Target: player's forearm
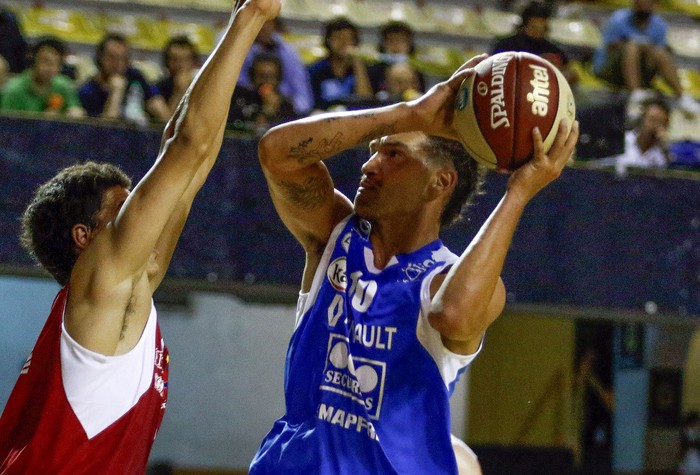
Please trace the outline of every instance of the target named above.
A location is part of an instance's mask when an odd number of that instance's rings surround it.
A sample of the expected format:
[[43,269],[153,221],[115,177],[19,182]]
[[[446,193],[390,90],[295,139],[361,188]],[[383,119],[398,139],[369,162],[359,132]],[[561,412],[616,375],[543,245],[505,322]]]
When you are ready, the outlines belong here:
[[482,334],[498,315],[492,313],[495,307],[499,312],[504,302],[492,302],[494,295],[499,298],[497,291],[500,285],[500,277],[507,253],[526,202],[518,197],[506,193],[457,262],[451,269],[434,298],[431,307],[431,314],[438,315],[443,327],[441,333],[447,334],[454,339],[463,339]]
[[404,102],[390,106],[361,111],[322,114],[287,123],[273,128],[264,135],[259,144],[259,156],[264,168],[276,172],[285,173],[299,170],[335,155],[342,151],[382,136],[419,129],[420,125],[411,107]]
[[265,15],[249,5],[244,5],[234,16],[221,40],[197,75],[184,96],[180,105],[181,111],[174,138],[183,137],[187,143],[197,147],[211,147],[222,123],[226,121],[232,95],[246,54],[266,19]]

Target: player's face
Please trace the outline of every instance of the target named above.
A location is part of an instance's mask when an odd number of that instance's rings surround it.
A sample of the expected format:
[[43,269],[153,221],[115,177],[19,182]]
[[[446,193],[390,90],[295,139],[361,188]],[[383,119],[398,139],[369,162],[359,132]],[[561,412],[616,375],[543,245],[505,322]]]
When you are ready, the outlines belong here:
[[435,171],[429,164],[422,146],[426,136],[418,132],[412,132],[383,137],[370,143],[371,158],[361,167],[362,177],[354,202],[356,212],[365,219],[374,220],[386,218],[410,219],[421,206],[425,203],[430,183]]

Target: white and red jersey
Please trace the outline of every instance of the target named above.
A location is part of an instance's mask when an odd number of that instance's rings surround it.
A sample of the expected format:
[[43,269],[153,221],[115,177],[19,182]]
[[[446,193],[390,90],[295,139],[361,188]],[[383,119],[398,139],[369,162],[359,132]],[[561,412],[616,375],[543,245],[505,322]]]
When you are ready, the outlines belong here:
[[167,396],[169,356],[161,335],[154,306],[138,343],[129,353],[117,356],[104,356],[83,348],[68,335],[62,323],[68,291],[67,286],[58,293],[47,321],[23,369],[0,419],[0,475],[29,474],[136,474],[145,472],[150,451],[165,411]]

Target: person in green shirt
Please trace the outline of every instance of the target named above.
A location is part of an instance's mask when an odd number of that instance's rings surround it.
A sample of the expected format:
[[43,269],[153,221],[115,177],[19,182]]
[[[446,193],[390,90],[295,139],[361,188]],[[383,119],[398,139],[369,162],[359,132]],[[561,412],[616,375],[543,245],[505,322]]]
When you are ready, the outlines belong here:
[[86,114],[80,103],[76,89],[70,78],[60,74],[63,58],[66,50],[63,42],[53,37],[46,37],[37,41],[33,46],[31,52],[31,65],[22,73],[7,81],[0,94],[0,111],[19,111],[38,112],[50,115],[65,115],[71,117],[82,117]]

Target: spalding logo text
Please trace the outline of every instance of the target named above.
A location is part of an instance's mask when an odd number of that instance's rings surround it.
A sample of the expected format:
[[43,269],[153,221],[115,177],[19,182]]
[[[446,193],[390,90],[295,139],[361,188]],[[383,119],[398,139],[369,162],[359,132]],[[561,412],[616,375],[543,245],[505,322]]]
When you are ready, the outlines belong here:
[[492,129],[496,129],[500,127],[510,127],[510,122],[507,115],[508,113],[504,98],[504,78],[507,67],[514,55],[504,55],[495,59],[492,63],[490,111],[491,115],[491,125]]

